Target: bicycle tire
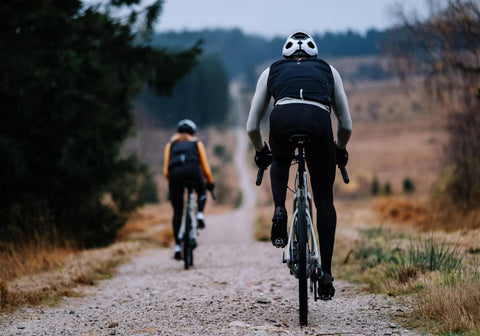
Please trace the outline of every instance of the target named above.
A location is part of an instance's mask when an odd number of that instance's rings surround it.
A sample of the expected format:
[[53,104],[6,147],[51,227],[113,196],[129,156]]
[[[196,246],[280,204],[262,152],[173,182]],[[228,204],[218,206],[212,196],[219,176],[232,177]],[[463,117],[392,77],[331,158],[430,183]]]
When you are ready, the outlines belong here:
[[185,230],[183,238],[183,251],[184,267],[187,271],[189,267],[193,265],[193,248],[191,244],[190,234],[191,228],[192,230],[191,223],[191,219],[189,215],[187,215],[185,219]]
[[307,252],[308,248],[307,231],[307,224],[306,201],[305,197],[301,197],[298,202],[297,222],[296,229],[298,248],[298,267],[299,295],[299,315],[300,325],[305,326],[308,324],[308,276],[307,272],[308,266],[308,256]]

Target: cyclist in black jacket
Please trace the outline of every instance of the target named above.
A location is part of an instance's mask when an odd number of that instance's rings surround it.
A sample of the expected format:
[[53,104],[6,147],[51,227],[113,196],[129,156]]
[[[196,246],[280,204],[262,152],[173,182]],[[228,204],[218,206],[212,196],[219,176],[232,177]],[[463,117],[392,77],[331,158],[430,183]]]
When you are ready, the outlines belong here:
[[[274,246],[285,247],[288,241],[287,232],[287,212],[285,206],[286,193],[293,150],[286,141],[288,136],[298,133],[308,134],[312,141],[306,148],[306,159],[312,187],[314,202],[317,209],[317,226],[319,237],[322,268],[324,274],[319,284],[319,291],[322,297],[332,297],[335,291],[332,283],[331,266],[336,226],[336,213],[333,202],[333,188],[336,164],[346,165],[348,157],[346,147],[352,131],[352,123],[348,107],[348,102],[341,78],[336,69],[323,60],[317,57],[318,51],[315,43],[311,36],[303,32],[298,32],[291,35],[285,42],[282,53],[283,59],[275,62],[261,74],[258,80],[255,93],[252,100],[246,127],[250,139],[256,151],[255,161],[259,167],[265,167],[272,163],[270,174],[273,198],[275,207],[272,223],[271,239]],[[269,147],[261,138],[260,123],[266,113],[271,97],[275,100],[270,117]],[[338,120],[337,138],[334,143],[330,116],[332,108]]]

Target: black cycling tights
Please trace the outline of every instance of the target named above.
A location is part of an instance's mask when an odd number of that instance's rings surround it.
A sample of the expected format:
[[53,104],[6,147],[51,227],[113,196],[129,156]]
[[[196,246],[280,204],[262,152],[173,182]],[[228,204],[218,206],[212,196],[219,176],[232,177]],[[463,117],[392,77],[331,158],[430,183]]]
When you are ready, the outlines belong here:
[[195,183],[195,190],[197,197],[198,212],[203,211],[206,203],[206,187],[200,171],[199,167],[181,167],[170,172],[169,177],[169,195],[173,210],[173,215],[172,224],[174,233],[175,243],[180,244],[178,237],[179,229],[180,229],[184,206],[185,191],[187,186],[187,182],[191,181]]
[[306,148],[306,161],[315,205],[317,212],[317,226],[319,237],[321,259],[323,271],[331,274],[331,261],[333,253],[336,225],[336,213],[333,202],[333,185],[335,177],[335,150],[329,113],[315,106],[303,104],[288,104],[274,107],[270,119],[270,143],[273,154],[273,160],[270,173],[273,198],[276,206],[285,206],[286,193],[293,152],[285,142],[289,135],[297,133],[307,133],[311,139],[311,143]]

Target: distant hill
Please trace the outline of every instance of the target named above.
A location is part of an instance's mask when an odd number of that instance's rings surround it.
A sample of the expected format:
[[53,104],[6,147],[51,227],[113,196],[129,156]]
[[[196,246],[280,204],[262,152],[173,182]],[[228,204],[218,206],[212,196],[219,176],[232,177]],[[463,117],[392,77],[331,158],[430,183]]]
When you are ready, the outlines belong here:
[[[281,58],[281,52],[286,36],[269,39],[260,36],[244,34],[240,29],[222,30],[224,29],[211,30],[158,33],[152,38],[152,45],[176,49],[190,47],[199,40],[203,40],[203,49],[205,54],[215,54],[220,58],[230,79],[242,77],[249,82],[257,78],[256,69],[277,59]],[[318,46],[320,57],[335,57],[380,55],[380,45],[387,35],[387,31],[380,31],[372,29],[363,35],[357,32],[351,31],[336,33],[328,32],[324,34],[313,36]]]

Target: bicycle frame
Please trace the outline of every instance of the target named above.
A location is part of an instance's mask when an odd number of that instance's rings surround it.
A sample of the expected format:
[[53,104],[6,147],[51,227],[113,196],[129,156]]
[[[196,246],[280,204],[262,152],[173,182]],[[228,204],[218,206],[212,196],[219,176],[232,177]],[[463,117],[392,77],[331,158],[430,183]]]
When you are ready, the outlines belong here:
[[196,246],[192,246],[192,242],[196,242],[197,236],[197,223],[196,219],[195,212],[197,205],[195,199],[195,194],[191,186],[188,187],[188,199],[187,203],[185,207],[185,212],[179,232],[179,238],[182,242],[183,247],[182,247],[185,270],[186,269],[193,265],[193,250]]
[[[296,175],[295,183],[296,187],[293,202],[293,212],[286,251],[283,261],[290,269],[293,275],[298,279],[298,264],[295,255],[294,238],[296,230],[296,219],[298,215],[298,202],[306,200],[307,228],[307,239],[313,241],[313,255],[311,259],[312,263],[308,262],[311,269],[308,270],[308,276],[309,278],[315,268],[320,268],[319,257],[319,251],[318,244],[312,218],[312,213],[311,196],[308,191],[307,174],[305,167],[305,152],[303,144],[302,142],[298,148],[298,152],[294,159],[298,164],[298,169]],[[314,267],[311,267],[313,263]]]
[[314,291],[314,299],[317,300],[316,287],[318,276],[321,272],[321,267],[319,261],[319,253],[317,240],[313,225],[311,197],[308,191],[308,186],[306,166],[305,145],[308,141],[308,137],[302,135],[298,135],[288,139],[297,149],[297,153],[293,160],[298,164],[298,168],[296,176],[293,206],[293,213],[287,245],[286,258],[284,254],[283,262],[289,267],[291,274],[297,278],[299,283],[299,316],[300,324],[304,326],[308,324],[308,279],[310,279],[310,291]]
[[190,237],[196,239],[197,237],[197,224],[195,215],[195,211],[197,206],[195,198],[195,194],[193,190],[189,188],[188,191],[188,199],[187,203],[185,207],[185,215],[183,216],[181,226],[179,232],[179,240],[183,239],[184,233],[185,232],[187,219],[189,219],[191,224]]

